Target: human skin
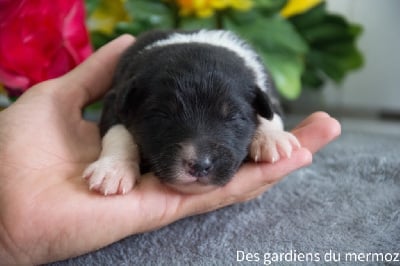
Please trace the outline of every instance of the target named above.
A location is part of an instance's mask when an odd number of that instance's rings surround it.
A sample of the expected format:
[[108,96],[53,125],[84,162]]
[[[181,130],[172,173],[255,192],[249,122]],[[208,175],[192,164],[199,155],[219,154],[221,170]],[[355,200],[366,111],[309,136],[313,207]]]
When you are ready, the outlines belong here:
[[82,64],[64,76],[41,83],[33,87],[8,108],[0,113],[0,261],[5,264],[39,264],[69,258],[98,249],[128,236],[157,229],[185,217],[215,210],[224,206],[249,200],[263,193],[291,172],[311,163],[313,154],[340,134],[340,124],[326,113],[320,112],[312,114],[291,131],[299,140],[303,147],[293,152],[290,158],[283,159],[273,164],[259,163],[246,163],[228,184],[206,193],[192,195],[179,193],[164,185],[151,173],[143,176],[134,189],[125,195],[105,196],[90,191],[81,176],[86,166],[98,157],[101,145],[98,129],[95,123],[82,119],[82,111],[84,107],[101,97],[109,89],[114,68],[121,54],[134,40],[133,36],[123,35],[102,48]]

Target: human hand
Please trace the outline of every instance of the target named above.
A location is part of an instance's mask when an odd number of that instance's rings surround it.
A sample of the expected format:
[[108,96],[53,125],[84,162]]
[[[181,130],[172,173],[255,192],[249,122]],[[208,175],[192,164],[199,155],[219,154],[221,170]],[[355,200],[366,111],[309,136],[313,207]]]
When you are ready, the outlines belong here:
[[311,153],[315,152],[340,134],[340,125],[325,113],[315,113],[306,119],[292,131],[302,144],[303,148],[295,151],[290,159],[284,159],[274,164],[262,164],[248,163],[244,165],[230,183],[225,186],[204,194],[190,195],[181,194],[165,186],[153,174],[146,174],[130,193],[123,195],[104,197],[88,190],[86,184],[81,178],[82,172],[86,166],[97,158],[100,151],[100,136],[96,125],[82,119],[82,109],[89,103],[101,97],[110,86],[113,71],[120,55],[133,41],[133,37],[125,35],[106,45],[81,65],[63,77],[38,84],[32,88],[10,107],[0,113],[0,257],[4,264],[38,264],[73,257],[102,247],[130,235],[157,229],[181,218],[213,210],[231,204],[248,200],[262,193],[292,171],[311,163]]

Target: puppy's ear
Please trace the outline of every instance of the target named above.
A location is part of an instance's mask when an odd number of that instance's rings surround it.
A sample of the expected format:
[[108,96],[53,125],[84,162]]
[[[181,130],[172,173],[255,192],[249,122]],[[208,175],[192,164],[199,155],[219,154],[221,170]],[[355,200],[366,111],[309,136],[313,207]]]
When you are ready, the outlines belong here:
[[267,94],[257,87],[255,93],[256,93],[253,105],[258,114],[267,119],[270,120],[273,118],[273,114],[274,114],[272,106],[270,99]]
[[137,110],[140,105],[142,101],[142,96],[143,90],[140,90],[137,85],[136,78],[132,77],[122,84],[118,85],[120,86],[117,90],[116,102],[117,110],[118,115],[124,120],[124,118],[129,117]]

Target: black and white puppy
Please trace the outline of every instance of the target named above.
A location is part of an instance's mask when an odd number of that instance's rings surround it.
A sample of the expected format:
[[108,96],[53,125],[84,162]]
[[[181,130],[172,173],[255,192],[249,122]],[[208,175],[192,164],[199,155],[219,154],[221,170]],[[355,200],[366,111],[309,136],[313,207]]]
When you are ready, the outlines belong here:
[[275,96],[271,80],[256,53],[243,41],[231,32],[218,30],[201,30],[196,32],[160,31],[153,31],[140,36],[132,46],[124,53],[116,70],[112,88],[105,98],[103,112],[100,123],[100,129],[102,137],[102,151],[97,161],[88,166],[83,175],[88,182],[91,189],[99,191],[105,195],[129,192],[140,175],[140,170],[151,171],[163,181],[179,190],[187,192],[198,192],[225,185],[232,177],[245,159],[249,158],[256,162],[275,162],[281,157],[289,157],[293,149],[300,146],[296,138],[290,133],[284,131],[280,113],[279,102]]

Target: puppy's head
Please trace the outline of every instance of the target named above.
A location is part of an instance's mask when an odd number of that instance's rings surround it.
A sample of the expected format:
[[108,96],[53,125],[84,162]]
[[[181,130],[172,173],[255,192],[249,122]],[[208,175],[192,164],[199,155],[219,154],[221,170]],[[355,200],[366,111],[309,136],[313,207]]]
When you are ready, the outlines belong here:
[[125,124],[132,133],[140,149],[142,162],[163,181],[182,191],[192,192],[205,190],[226,184],[232,177],[248,154],[248,148],[257,125],[257,113],[270,118],[272,113],[268,99],[265,94],[255,86],[250,76],[238,79],[228,78],[220,73],[210,73],[199,78],[198,74],[184,75],[168,73],[168,75],[154,76],[148,79],[134,77],[129,83],[129,87],[124,94],[119,96],[122,118]]

